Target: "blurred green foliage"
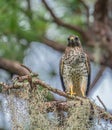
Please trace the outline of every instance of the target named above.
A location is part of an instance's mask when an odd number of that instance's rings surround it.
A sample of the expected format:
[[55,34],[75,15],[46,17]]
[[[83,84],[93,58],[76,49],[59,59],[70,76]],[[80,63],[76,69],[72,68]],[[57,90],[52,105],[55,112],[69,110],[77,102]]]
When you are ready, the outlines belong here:
[[[1,0],[0,3],[0,57],[3,57],[15,60],[22,62],[23,59],[25,54],[25,51],[29,46],[32,41],[42,42],[43,41],[43,37],[46,36],[50,38],[51,39],[57,40],[57,42],[61,42],[63,43],[65,42],[65,38],[70,34],[75,33],[74,31],[69,31],[66,29],[62,27],[57,26],[52,20],[52,18],[49,13],[44,6],[39,0],[35,1],[30,0],[30,4],[28,0]],[[71,24],[79,25],[83,27],[85,27],[86,26],[85,21],[85,17],[83,5],[82,6],[78,0],[74,0],[66,1],[62,0],[60,1],[50,1],[49,4],[57,16],[64,21]],[[54,31],[49,33],[48,33],[50,29]],[[35,2],[37,3],[35,5],[34,1]],[[52,34],[53,36],[50,35]]]

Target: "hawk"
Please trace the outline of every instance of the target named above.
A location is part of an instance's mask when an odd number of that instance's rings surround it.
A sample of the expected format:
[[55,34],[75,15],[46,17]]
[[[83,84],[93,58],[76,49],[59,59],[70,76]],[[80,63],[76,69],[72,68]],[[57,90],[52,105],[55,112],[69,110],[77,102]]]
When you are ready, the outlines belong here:
[[60,63],[60,76],[62,84],[63,90],[67,93],[71,95],[74,95],[82,97],[86,97],[88,93],[89,89],[90,81],[90,64],[88,56],[83,50],[80,40],[78,36],[73,35],[68,37],[68,44],[65,50],[65,52],[62,57]]

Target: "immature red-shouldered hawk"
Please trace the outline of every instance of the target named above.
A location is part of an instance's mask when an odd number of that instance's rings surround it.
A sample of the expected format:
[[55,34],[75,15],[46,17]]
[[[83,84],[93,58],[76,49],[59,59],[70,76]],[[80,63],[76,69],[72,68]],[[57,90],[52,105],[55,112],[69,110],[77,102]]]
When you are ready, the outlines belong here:
[[71,95],[75,95],[79,96],[84,97],[87,95],[89,89],[90,81],[90,63],[87,55],[83,50],[81,43],[78,37],[78,36],[73,35],[68,37],[68,44],[66,48],[65,52],[61,59],[60,64],[60,75],[62,83],[63,89],[66,92]]

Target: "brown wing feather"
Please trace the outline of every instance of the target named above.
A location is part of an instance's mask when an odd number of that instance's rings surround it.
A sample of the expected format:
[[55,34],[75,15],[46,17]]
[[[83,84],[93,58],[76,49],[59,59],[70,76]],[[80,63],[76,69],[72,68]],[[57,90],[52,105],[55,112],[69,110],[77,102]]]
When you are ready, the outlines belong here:
[[62,77],[63,73],[63,56],[60,61],[59,71],[60,75],[61,82],[63,90],[64,92],[66,90],[63,79],[63,75]]
[[87,96],[89,91],[90,85],[91,72],[90,61],[88,55],[86,53],[86,65],[88,73],[88,78],[87,87],[86,94]]

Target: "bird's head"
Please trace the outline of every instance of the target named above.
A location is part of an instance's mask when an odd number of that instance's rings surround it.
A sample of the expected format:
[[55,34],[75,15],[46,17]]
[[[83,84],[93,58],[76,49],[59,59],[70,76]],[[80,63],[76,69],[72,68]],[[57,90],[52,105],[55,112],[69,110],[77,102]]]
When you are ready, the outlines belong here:
[[81,43],[79,37],[74,35],[72,35],[68,37],[68,45],[66,46],[71,47],[81,47]]

